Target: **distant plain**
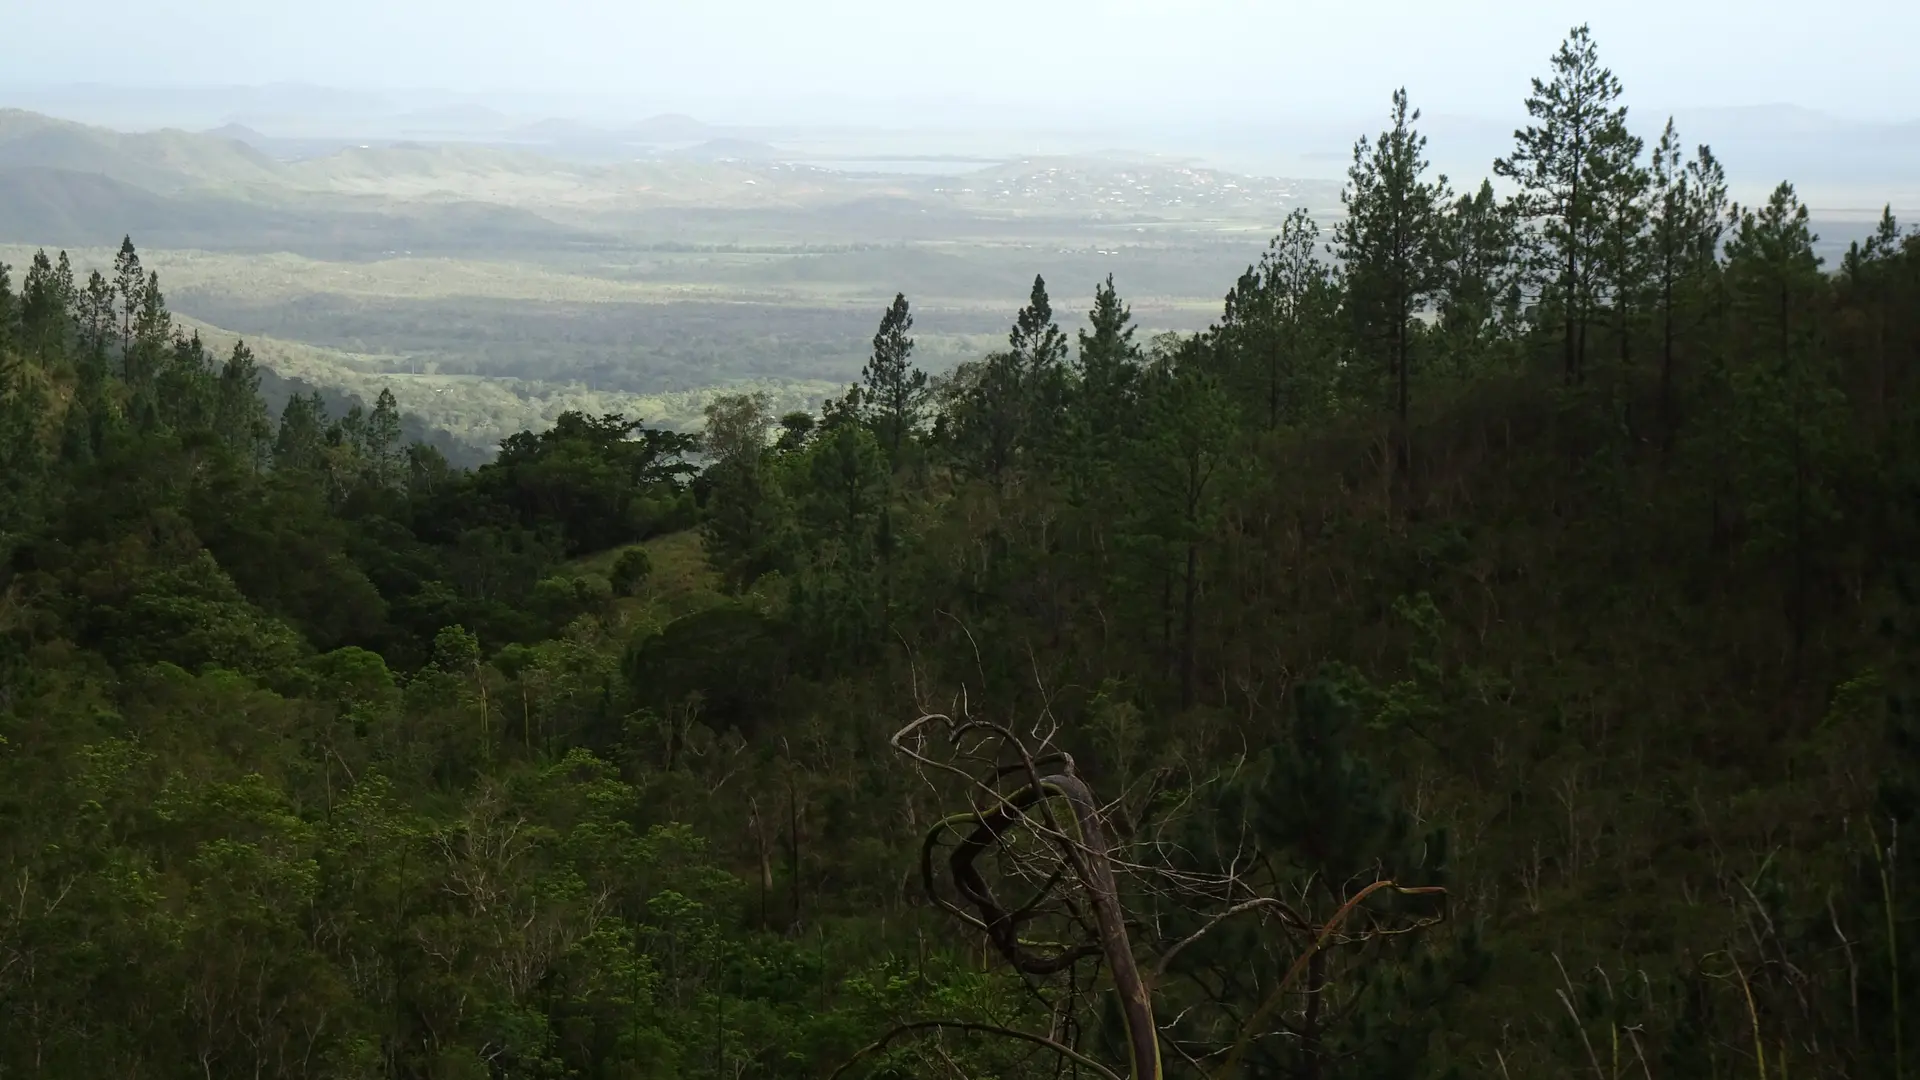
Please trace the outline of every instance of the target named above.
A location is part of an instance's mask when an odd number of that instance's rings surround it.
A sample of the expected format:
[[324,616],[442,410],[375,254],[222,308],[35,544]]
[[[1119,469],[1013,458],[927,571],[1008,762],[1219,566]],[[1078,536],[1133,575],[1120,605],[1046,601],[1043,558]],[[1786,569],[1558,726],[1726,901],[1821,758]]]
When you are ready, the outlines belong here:
[[[1038,273],[1046,278],[1057,314],[1070,329],[1079,323],[1096,284],[1111,273],[1144,332],[1199,329],[1217,315],[1222,294],[1296,206],[1328,222],[1339,212],[1337,182],[1247,177],[1171,158],[1089,153],[999,160],[933,155],[890,163],[873,149],[837,154],[712,136],[695,122],[673,117],[680,144],[580,148],[549,129],[547,143],[393,140],[366,143],[276,140],[245,128],[127,134],[0,108],[0,261],[23,267],[37,247],[67,249],[80,272],[109,265],[122,235],[131,235],[177,315],[219,345],[243,336],[276,373],[371,399],[385,386],[420,420],[480,449],[571,409],[626,413],[678,426],[696,423],[705,401],[720,388],[761,388],[782,408],[810,405],[857,377],[880,312],[897,290],[913,301],[920,362],[936,372],[995,347]],[[1864,219],[1826,222],[1830,251],[1867,227]]]

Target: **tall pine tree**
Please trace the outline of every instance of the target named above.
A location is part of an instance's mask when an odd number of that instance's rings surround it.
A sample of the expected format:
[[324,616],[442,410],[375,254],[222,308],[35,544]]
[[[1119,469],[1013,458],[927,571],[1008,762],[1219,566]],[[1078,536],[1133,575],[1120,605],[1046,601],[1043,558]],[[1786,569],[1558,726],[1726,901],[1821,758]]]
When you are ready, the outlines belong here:
[[1629,179],[1641,145],[1628,131],[1620,81],[1601,64],[1588,28],[1584,24],[1573,29],[1552,60],[1552,77],[1533,80],[1526,107],[1534,123],[1516,132],[1514,153],[1495,162],[1495,174],[1515,181],[1521,187],[1521,213],[1535,225],[1535,279],[1546,307],[1559,313],[1563,324],[1564,376],[1572,383],[1584,377],[1588,330],[1595,302],[1595,266],[1623,183]]
[[872,353],[862,372],[864,388],[863,401],[869,424],[886,453],[890,468],[898,469],[907,438],[918,425],[927,394],[927,376],[912,363],[914,340],[909,335],[914,323],[905,294],[898,294],[884,315],[872,343]]
[[1372,141],[1358,140],[1343,197],[1348,213],[1336,232],[1350,313],[1363,348],[1383,362],[1393,418],[1394,467],[1404,481],[1411,478],[1409,408],[1416,316],[1426,309],[1443,285],[1445,245],[1439,209],[1450,197],[1444,176],[1429,181],[1424,138],[1412,127],[1421,114],[1410,107],[1405,89],[1394,92],[1389,128]]
[[1653,152],[1650,173],[1648,261],[1659,328],[1659,400],[1662,450],[1670,453],[1678,427],[1677,363],[1684,331],[1701,318],[1697,312],[1689,319],[1688,311],[1699,308],[1703,283],[1716,272],[1726,204],[1726,184],[1723,170],[1708,147],[1701,145],[1691,160],[1686,160],[1674,123],[1670,118]]

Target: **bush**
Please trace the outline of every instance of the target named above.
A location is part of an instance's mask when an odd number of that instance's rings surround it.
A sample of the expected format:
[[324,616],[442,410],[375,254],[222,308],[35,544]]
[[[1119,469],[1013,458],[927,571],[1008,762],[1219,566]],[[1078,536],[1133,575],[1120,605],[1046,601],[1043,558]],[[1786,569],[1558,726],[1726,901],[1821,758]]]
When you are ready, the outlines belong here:
[[650,575],[652,570],[650,557],[644,548],[630,546],[619,555],[612,569],[611,582],[614,593],[620,596],[632,596]]

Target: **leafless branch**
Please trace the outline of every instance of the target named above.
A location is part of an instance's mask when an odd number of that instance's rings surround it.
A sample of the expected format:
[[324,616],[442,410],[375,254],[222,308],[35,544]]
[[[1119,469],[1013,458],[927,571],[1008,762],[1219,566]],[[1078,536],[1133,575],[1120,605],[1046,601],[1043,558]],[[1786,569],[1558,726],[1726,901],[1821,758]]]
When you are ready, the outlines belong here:
[[926,1020],[899,1025],[855,1054],[830,1074],[828,1080],[837,1080],[860,1061],[883,1050],[895,1040],[905,1035],[938,1030],[956,1030],[995,1035],[1043,1047],[1068,1060],[1088,1068],[1106,1080],[1123,1080],[1118,1074],[1094,1060],[1048,1037],[1003,1026],[956,1020]]

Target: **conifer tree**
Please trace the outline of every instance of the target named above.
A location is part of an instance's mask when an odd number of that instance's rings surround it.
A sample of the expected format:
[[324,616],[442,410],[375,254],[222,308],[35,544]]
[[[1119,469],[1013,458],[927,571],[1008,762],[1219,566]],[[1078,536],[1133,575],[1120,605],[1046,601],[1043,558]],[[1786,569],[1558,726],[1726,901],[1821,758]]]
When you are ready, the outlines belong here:
[[273,467],[279,472],[313,471],[322,467],[328,421],[326,406],[317,391],[305,395],[295,394],[289,398],[280,418],[273,453]]
[[1075,364],[1079,399],[1076,404],[1085,421],[1088,436],[1098,440],[1110,437],[1120,427],[1139,372],[1139,350],[1132,339],[1135,332],[1129,307],[1118,296],[1111,273],[1097,289],[1093,306],[1088,313],[1089,329],[1078,332],[1078,354]]
[[160,286],[157,272],[150,272],[146,280],[136,286],[132,300],[135,306],[130,344],[123,357],[123,377],[138,395],[147,393],[173,332],[172,316],[168,309]]
[[17,325],[19,317],[18,305],[12,291],[10,275],[11,266],[0,260],[0,349],[12,347],[18,332]]
[[54,283],[56,292],[63,306],[71,313],[77,301],[78,293],[75,276],[67,253],[64,249],[59,251],[56,257],[54,271]]
[[[908,335],[914,324],[905,294],[898,294],[883,317],[872,343],[873,351],[863,373],[865,389],[861,403],[869,428],[876,436],[886,464],[875,544],[882,567],[879,605],[882,623],[890,619],[893,593],[893,562],[897,542],[894,519],[894,483],[901,466],[907,439],[919,426],[929,392],[927,375],[912,364],[913,339]],[[851,452],[842,435],[835,433],[843,461]],[[795,440],[805,442],[805,432],[798,432]]]
[[898,470],[905,440],[918,424],[927,393],[927,377],[911,361],[915,341],[908,335],[914,323],[904,294],[898,294],[884,315],[872,343],[872,353],[862,372],[865,411],[892,468]]
[[1753,526],[1749,542],[1763,553],[1781,552],[1790,561],[1788,614],[1796,660],[1804,643],[1821,530],[1834,521],[1839,509],[1828,479],[1848,422],[1845,399],[1822,343],[1821,315],[1830,286],[1816,254],[1807,210],[1790,183],[1780,184],[1760,211],[1737,211],[1738,226],[1727,246],[1727,274],[1733,303],[1738,364],[1729,373],[1736,411],[1739,464]]
[[1309,403],[1324,398],[1327,372],[1320,369],[1326,343],[1320,339],[1337,301],[1330,268],[1317,258],[1319,226],[1303,207],[1290,213],[1255,267],[1249,267],[1227,299],[1217,337],[1230,378],[1243,387],[1248,412],[1270,430],[1301,416]]
[[1535,225],[1535,278],[1549,307],[1557,309],[1563,322],[1564,376],[1571,383],[1583,378],[1588,328],[1595,300],[1595,262],[1606,235],[1610,212],[1620,207],[1641,145],[1626,128],[1626,108],[1618,103],[1622,90],[1618,78],[1600,64],[1588,27],[1582,24],[1571,31],[1552,60],[1552,77],[1534,80],[1525,106],[1535,123],[1515,132],[1514,153],[1495,162],[1495,173],[1521,185],[1520,213]]
[[1029,449],[1042,451],[1051,445],[1058,430],[1068,391],[1066,360],[1069,348],[1067,337],[1054,320],[1044,279],[1037,275],[1032,287],[1028,304],[1019,311],[1009,335],[1009,356],[1015,368],[1022,393],[1022,426],[1024,439]]
[[959,365],[941,389],[948,400],[939,433],[951,443],[962,469],[987,482],[997,494],[1003,490],[1023,442],[1025,414],[1021,370],[1014,354],[999,350],[981,359]]
[[1182,709],[1192,706],[1196,691],[1201,552],[1221,503],[1222,477],[1231,450],[1232,407],[1209,363],[1207,343],[1197,336],[1183,339],[1173,351],[1158,356],[1143,377],[1143,432],[1130,473],[1139,487],[1133,496],[1144,530],[1158,539],[1166,557],[1175,563],[1181,587],[1179,640],[1174,661]]
[[1475,364],[1485,364],[1502,329],[1513,320],[1518,308],[1517,284],[1513,270],[1514,223],[1508,206],[1497,199],[1490,182],[1485,180],[1475,193],[1458,197],[1442,220],[1445,259],[1437,302],[1438,325],[1453,375],[1466,375]]
[[1864,243],[1855,241],[1843,257],[1841,269],[1842,279],[1867,305],[1866,347],[1871,357],[1870,382],[1874,419],[1883,426],[1889,420],[1894,401],[1895,365],[1892,359],[1895,348],[1895,276],[1907,238],[1893,214],[1890,205],[1886,205],[1873,233]]
[[1670,118],[1652,155],[1650,175],[1648,256],[1660,328],[1660,364],[1659,391],[1663,453],[1671,451],[1678,424],[1676,368],[1683,311],[1704,280],[1716,270],[1726,204],[1726,185],[1723,170],[1707,146],[1699,146],[1692,160],[1686,160],[1673,122]]
[[33,257],[22,284],[20,307],[21,336],[28,350],[45,361],[63,353],[67,323],[67,310],[54,264],[41,249]]
[[99,368],[104,368],[108,345],[112,338],[115,319],[116,294],[113,286],[97,268],[90,273],[87,284],[77,295],[75,303],[82,351],[88,362]]
[[1650,272],[1647,227],[1650,214],[1647,198],[1650,182],[1649,171],[1637,162],[1642,140],[1630,138],[1632,152],[1617,163],[1618,171],[1597,191],[1596,210],[1600,218],[1599,241],[1592,260],[1595,299],[1610,308],[1620,376],[1624,379],[1633,362],[1632,345],[1646,294]]
[[216,431],[229,447],[248,461],[258,462],[263,455],[271,431],[263,403],[259,397],[260,375],[251,349],[242,341],[237,341],[221,369],[217,385],[214,426]]
[[196,331],[189,336],[176,336],[168,349],[160,353],[161,363],[155,374],[153,401],[160,421],[176,431],[212,429],[218,414],[218,389],[209,352]]
[[122,347],[123,353],[131,351],[134,337],[135,318],[141,308],[142,295],[147,280],[136,250],[129,236],[125,236],[114,262],[114,293],[119,299],[120,306]]
[[388,488],[396,487],[400,484],[404,450],[401,418],[396,399],[389,388],[383,387],[367,420],[363,435],[363,453],[370,479],[377,487]]
[[1395,467],[1403,480],[1410,479],[1409,405],[1415,317],[1429,306],[1444,285],[1444,239],[1439,208],[1450,198],[1445,177],[1426,179],[1425,138],[1412,127],[1419,118],[1403,88],[1394,93],[1389,128],[1372,141],[1358,140],[1343,199],[1349,213],[1335,232],[1349,307],[1359,338],[1384,367],[1394,427]]
[[1067,398],[1066,337],[1054,321],[1044,281],[1036,275],[1028,304],[1017,313],[1006,350],[992,354],[975,364],[962,365],[948,385],[948,395],[955,399],[949,410],[953,439],[965,465],[1000,493],[1014,468],[1053,445]]

